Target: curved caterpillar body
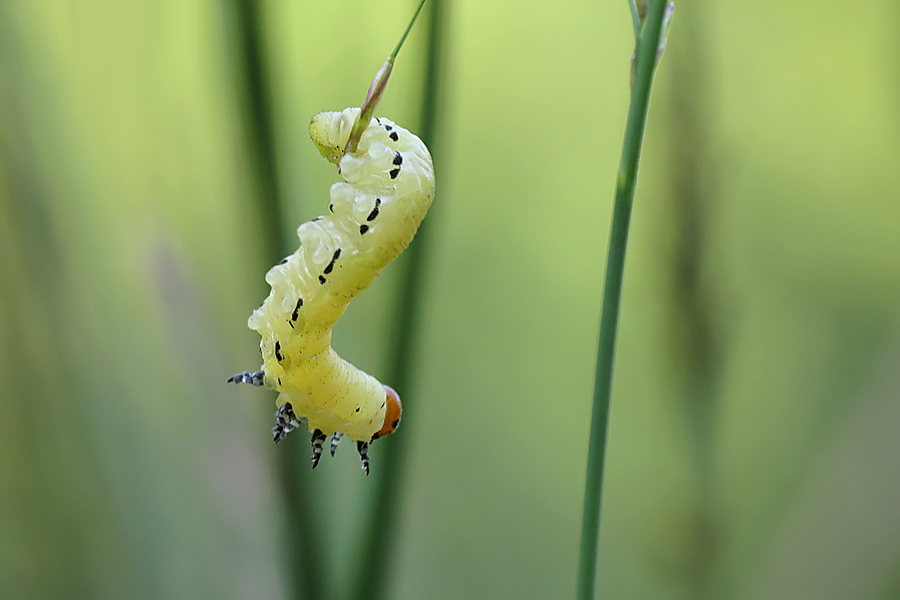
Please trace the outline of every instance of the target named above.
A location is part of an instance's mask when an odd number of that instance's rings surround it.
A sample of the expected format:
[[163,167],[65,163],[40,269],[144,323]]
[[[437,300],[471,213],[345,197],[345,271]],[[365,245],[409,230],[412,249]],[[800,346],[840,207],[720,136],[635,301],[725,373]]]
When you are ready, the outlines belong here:
[[363,469],[368,473],[367,443],[392,432],[400,421],[401,404],[395,391],[341,358],[331,347],[332,329],[352,298],[370,284],[381,269],[402,252],[412,239],[434,198],[435,182],[431,155],[421,139],[385,118],[373,118],[364,131],[355,153],[342,154],[361,109],[351,107],[340,112],[322,112],[311,119],[310,136],[322,155],[337,166],[344,181],[331,185],[329,213],[299,226],[300,248],[265,274],[272,291],[263,303],[250,317],[247,325],[261,334],[262,370],[233,376],[229,381],[264,385],[278,390],[276,425],[273,430],[276,443],[305,419],[313,436],[313,468],[317,463],[326,437],[332,435],[332,455],[342,434],[354,440],[363,459]]

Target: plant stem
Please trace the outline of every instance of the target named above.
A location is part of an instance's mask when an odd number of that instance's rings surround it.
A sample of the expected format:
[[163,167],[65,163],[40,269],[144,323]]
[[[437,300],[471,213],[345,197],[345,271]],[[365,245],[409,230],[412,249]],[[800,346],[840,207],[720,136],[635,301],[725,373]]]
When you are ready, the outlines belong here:
[[[378,473],[380,473],[368,522],[369,526],[362,542],[362,558],[353,597],[359,600],[374,600],[384,597],[388,590],[387,582],[396,543],[403,485],[403,462],[409,443],[409,432],[405,433],[401,431],[380,441]],[[435,217],[433,209],[431,216],[422,223],[413,242],[405,252],[406,266],[400,286],[400,292],[393,320],[394,350],[385,380],[397,390],[403,399],[404,421],[408,426],[414,423],[415,407],[410,390],[414,377],[414,347],[420,323],[427,249]],[[423,95],[419,135],[435,156],[437,117],[442,91],[440,73],[444,46],[443,42],[446,4],[443,0],[432,0],[430,4],[426,48]]]
[[415,22],[426,0],[421,0],[397,45],[377,73],[368,91],[365,101],[362,105],[360,115],[351,131],[347,144],[344,150],[344,154],[355,154],[363,131],[368,127],[375,110],[381,99],[386,88],[396,58]]
[[635,38],[635,41],[639,40],[641,31],[641,20],[639,11],[636,0],[628,0],[630,10],[631,14]]
[[688,595],[695,600],[713,599],[724,595],[717,588],[721,566],[721,533],[717,517],[718,500],[714,492],[713,443],[716,430],[719,388],[722,372],[720,343],[724,341],[716,329],[710,310],[714,300],[702,277],[703,251],[708,229],[708,208],[713,204],[716,167],[710,147],[707,115],[711,112],[704,22],[708,0],[680,0],[679,10],[687,17],[680,24],[680,43],[668,53],[667,63],[672,79],[679,83],[669,90],[669,131],[667,137],[671,176],[667,184],[678,231],[672,252],[672,275],[671,304],[673,311],[670,354],[680,372],[682,401],[678,407],[683,413],[687,439],[691,441],[696,494],[688,517],[694,540],[686,554],[685,576],[689,585]]
[[650,93],[666,0],[651,0],[646,25],[638,41],[636,71],[619,170],[611,228],[602,306],[586,480],[577,590],[577,600],[591,600],[594,596],[596,578],[602,485],[615,349],[627,240],[641,147],[648,109]]
[[[244,84],[244,129],[250,145],[258,182],[257,207],[265,224],[264,239],[268,265],[273,265],[292,251],[287,240],[285,218],[278,177],[270,81],[262,25],[262,0],[233,0],[234,28],[238,46],[236,50],[238,81]],[[292,574],[293,589],[289,590],[294,598],[323,598],[325,593],[319,529],[310,492],[311,479],[308,467],[301,458],[300,440],[289,439],[276,450],[278,477],[285,509],[285,524],[280,528],[284,533],[284,541],[287,548],[286,571]]]

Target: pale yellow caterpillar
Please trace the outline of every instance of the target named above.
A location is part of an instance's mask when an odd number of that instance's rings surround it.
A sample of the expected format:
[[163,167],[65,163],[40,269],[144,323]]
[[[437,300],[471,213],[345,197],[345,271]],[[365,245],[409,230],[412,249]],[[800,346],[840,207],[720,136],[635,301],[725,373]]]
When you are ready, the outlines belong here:
[[305,419],[312,434],[313,468],[317,465],[324,441],[330,436],[332,456],[343,434],[355,441],[368,475],[368,443],[393,431],[400,421],[401,406],[399,396],[389,387],[342,359],[331,347],[332,329],[353,297],[368,286],[381,269],[402,252],[411,241],[435,196],[435,180],[431,156],[425,144],[415,135],[384,118],[372,118],[362,133],[355,150],[347,150],[351,133],[360,117],[360,108],[348,108],[340,112],[321,112],[310,121],[310,136],[322,155],[337,166],[344,181],[331,185],[329,213],[299,226],[300,248],[265,274],[272,291],[250,318],[247,325],[261,334],[262,368],[256,373],[245,372],[231,377],[228,381],[270,387],[279,392],[274,437],[276,443]]

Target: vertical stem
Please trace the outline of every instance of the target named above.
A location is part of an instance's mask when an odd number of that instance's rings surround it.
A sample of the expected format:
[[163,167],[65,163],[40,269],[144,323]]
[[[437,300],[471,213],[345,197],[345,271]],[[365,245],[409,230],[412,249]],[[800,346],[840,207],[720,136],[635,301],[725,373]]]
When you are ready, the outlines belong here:
[[586,480],[577,592],[577,600],[591,600],[594,596],[596,577],[602,484],[615,348],[627,239],[641,147],[648,109],[650,93],[666,0],[652,0],[645,27],[638,42],[635,78],[617,181],[614,210],[611,227],[602,308]]
[[641,19],[639,10],[637,5],[636,0],[628,0],[630,10],[631,14],[635,38],[636,43],[640,37],[641,27]]
[[709,97],[707,93],[703,21],[707,0],[681,0],[679,10],[685,16],[680,25],[680,44],[671,50],[667,59],[675,84],[669,92],[670,108],[670,130],[668,134],[671,179],[669,185],[677,222],[677,238],[673,253],[672,278],[672,305],[676,330],[672,332],[672,357],[681,371],[683,383],[681,409],[684,413],[687,439],[691,440],[697,484],[697,497],[691,512],[693,541],[685,562],[691,588],[687,594],[698,600],[720,597],[715,588],[719,563],[720,534],[716,516],[716,501],[713,491],[712,445],[715,430],[717,389],[721,370],[716,332],[709,312],[712,299],[701,279],[702,251],[707,229],[706,209],[710,203],[710,174],[714,174],[705,115],[710,112],[704,100]]
[[[258,182],[257,207],[266,226],[264,237],[269,266],[291,252],[286,235],[285,217],[278,176],[269,69],[265,57],[265,39],[263,33],[261,0],[232,0],[234,34],[237,42],[236,52],[238,81],[243,83],[244,130],[251,148]],[[319,528],[310,494],[311,476],[300,452],[306,452],[299,434],[287,439],[277,450],[277,471],[284,503],[286,522],[281,528],[284,533],[287,550],[286,571],[293,575],[287,579],[294,585],[291,591],[294,598],[323,598],[325,592]]]
[[[377,467],[379,475],[367,531],[362,542],[362,561],[353,595],[358,600],[374,600],[385,597],[396,541],[397,523],[399,518],[403,483],[403,460],[407,452],[409,436],[401,431],[383,440]],[[404,421],[409,427],[415,417],[415,403],[411,401],[410,387],[414,378],[414,345],[419,330],[427,249],[435,217],[433,209],[431,216],[424,221],[411,245],[406,251],[406,267],[400,286],[400,293],[395,313],[393,338],[395,347],[385,380],[397,390],[403,400]],[[422,108],[419,134],[435,158],[437,116],[442,92],[440,74],[445,32],[442,25],[446,20],[446,3],[442,0],[432,0],[430,4],[426,51]]]
[[289,245],[285,235],[283,207],[278,178],[269,68],[265,56],[265,40],[263,36],[261,0],[233,0],[234,26],[238,46],[236,50],[238,81],[243,84],[244,130],[249,145],[256,172],[258,189],[257,193],[258,207],[263,217],[262,221],[270,226],[265,231],[269,257],[273,264],[287,253]]

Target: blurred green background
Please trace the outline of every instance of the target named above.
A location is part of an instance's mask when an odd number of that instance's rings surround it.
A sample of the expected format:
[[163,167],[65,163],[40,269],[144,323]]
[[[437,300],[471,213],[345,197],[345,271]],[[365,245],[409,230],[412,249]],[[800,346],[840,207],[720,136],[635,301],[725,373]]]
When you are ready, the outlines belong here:
[[[611,419],[601,537],[599,598],[900,599],[900,5],[894,0],[812,2],[680,0],[653,94],[629,248]],[[295,573],[285,557],[287,512],[277,477],[279,452],[309,453],[305,444],[272,446],[272,394],[225,385],[228,375],[259,365],[258,338],[245,321],[264,296],[271,222],[258,206],[266,184],[255,159],[233,2],[16,1],[0,5],[0,598],[287,598]],[[615,179],[627,107],[632,31],[626,0],[516,3],[459,0],[447,5],[435,150],[439,194],[433,208],[413,386],[404,391],[406,449],[397,544],[388,557],[359,557],[359,540],[380,465],[380,442],[373,447],[373,478],[364,479],[349,445],[308,477],[330,599],[345,597],[360,560],[385,560],[391,599],[569,598],[574,592],[601,284]],[[324,212],[335,171],[307,140],[307,123],[314,112],[357,104],[410,16],[415,2],[266,0],[259,22],[285,230]],[[350,361],[378,376],[385,368],[402,259],[353,303],[336,331],[335,346]],[[424,27],[420,22],[401,54],[380,112],[413,130],[421,118]]]

